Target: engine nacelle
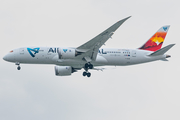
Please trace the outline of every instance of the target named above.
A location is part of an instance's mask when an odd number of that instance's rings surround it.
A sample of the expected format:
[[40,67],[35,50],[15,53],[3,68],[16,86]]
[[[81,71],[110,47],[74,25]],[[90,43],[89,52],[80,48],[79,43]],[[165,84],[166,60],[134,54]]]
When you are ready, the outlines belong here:
[[56,76],[66,76],[71,75],[72,72],[73,74],[73,68],[70,66],[55,66],[55,72]]
[[57,52],[58,52],[59,59],[70,59],[75,58],[76,54],[76,50],[72,48],[58,48]]

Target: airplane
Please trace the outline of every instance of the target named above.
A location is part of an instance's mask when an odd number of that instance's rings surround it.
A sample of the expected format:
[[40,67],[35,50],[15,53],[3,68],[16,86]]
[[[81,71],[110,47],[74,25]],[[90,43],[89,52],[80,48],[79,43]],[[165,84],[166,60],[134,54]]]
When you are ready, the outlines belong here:
[[100,66],[123,66],[132,65],[150,62],[158,60],[169,61],[166,59],[172,56],[165,54],[169,49],[176,44],[171,44],[163,48],[161,48],[165,38],[170,26],[169,25],[161,27],[144,45],[136,49],[101,48],[109,38],[111,38],[114,33],[125,21],[132,16],[127,17],[117,22],[113,25],[92,39],[78,47],[24,47],[12,50],[2,58],[6,61],[15,63],[18,67],[16,68],[19,70],[21,69],[20,64],[55,64],[55,76],[68,76],[75,72],[79,70],[84,69],[83,76],[91,77],[89,70],[103,70],[103,68],[97,68]]

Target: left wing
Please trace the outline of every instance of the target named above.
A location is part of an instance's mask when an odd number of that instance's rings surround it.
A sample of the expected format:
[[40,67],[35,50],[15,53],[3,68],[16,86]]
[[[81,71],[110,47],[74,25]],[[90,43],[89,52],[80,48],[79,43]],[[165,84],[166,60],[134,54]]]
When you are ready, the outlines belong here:
[[82,59],[84,58],[87,62],[91,62],[93,59],[93,61],[96,60],[97,54],[100,47],[110,38],[111,38],[111,37],[114,33],[125,21],[131,17],[131,16],[128,17],[119,21],[101,33],[89,41],[82,45],[76,48],[77,55],[76,58],[78,59]]

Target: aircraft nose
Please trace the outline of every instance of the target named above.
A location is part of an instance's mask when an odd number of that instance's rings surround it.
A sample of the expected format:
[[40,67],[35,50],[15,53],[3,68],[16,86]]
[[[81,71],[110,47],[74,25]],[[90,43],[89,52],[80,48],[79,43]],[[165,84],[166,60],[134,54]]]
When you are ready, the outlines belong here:
[[10,62],[14,62],[15,61],[14,56],[14,55],[15,54],[10,53],[6,54],[3,58],[4,60]]
[[3,58],[3,60],[8,61],[8,56],[6,54]]

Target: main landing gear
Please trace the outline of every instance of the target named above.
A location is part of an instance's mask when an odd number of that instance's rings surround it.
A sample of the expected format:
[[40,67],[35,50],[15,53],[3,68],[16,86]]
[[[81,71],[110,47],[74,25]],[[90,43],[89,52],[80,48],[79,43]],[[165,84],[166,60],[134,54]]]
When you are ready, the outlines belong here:
[[83,71],[83,76],[86,76],[86,74],[88,78],[89,77],[91,76],[91,73],[85,71],[84,73]]
[[20,64],[19,62],[16,62],[15,65],[18,65],[17,70],[20,70],[21,69]]
[[89,62],[90,63],[86,63],[84,67],[85,71],[84,73],[83,71],[83,76],[85,76],[90,77],[91,75],[90,71],[89,73],[88,70],[89,69],[93,69],[93,65]]

